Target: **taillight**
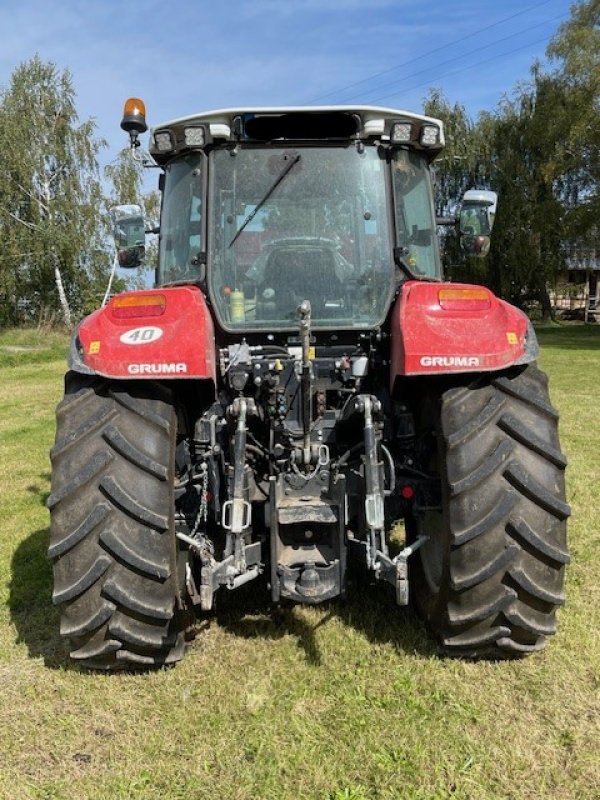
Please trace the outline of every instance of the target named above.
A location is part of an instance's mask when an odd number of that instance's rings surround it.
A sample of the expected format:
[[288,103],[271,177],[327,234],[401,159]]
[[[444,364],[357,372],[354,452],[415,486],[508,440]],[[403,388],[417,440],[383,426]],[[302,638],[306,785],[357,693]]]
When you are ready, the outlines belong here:
[[166,307],[166,299],[164,295],[160,294],[135,294],[115,297],[110,304],[112,316],[119,319],[129,319],[139,317],[154,317],[162,315],[165,311]]
[[491,296],[489,291],[484,288],[445,288],[439,290],[438,295],[439,305],[446,310],[467,311],[478,310],[488,310],[491,306]]

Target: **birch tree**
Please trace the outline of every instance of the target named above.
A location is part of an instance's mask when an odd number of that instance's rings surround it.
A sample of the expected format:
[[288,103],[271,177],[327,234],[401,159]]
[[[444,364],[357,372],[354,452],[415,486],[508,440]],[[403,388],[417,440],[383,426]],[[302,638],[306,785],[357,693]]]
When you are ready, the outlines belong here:
[[3,165],[0,178],[0,235],[4,244],[0,256],[0,292],[1,320],[5,323],[15,323],[24,308],[31,317],[37,315],[44,309],[60,309],[66,326],[71,327],[74,315],[82,313],[82,297],[89,285],[90,273],[87,268],[94,256],[103,247],[102,192],[98,174],[97,156],[103,144],[95,135],[94,120],[79,121],[75,103],[75,93],[70,72],[58,70],[54,64],[44,62],[37,56],[15,68],[8,87],[0,95],[0,149]]

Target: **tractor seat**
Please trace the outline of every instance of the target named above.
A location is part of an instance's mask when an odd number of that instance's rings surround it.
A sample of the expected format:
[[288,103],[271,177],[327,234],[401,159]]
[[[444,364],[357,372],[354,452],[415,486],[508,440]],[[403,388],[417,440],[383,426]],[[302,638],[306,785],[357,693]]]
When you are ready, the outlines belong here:
[[344,295],[342,285],[336,274],[333,253],[329,250],[317,248],[303,249],[276,250],[270,256],[266,264],[263,280],[259,289],[259,297],[263,296],[266,289],[274,304],[274,318],[286,318],[292,313],[294,314],[299,303],[306,299],[310,301],[314,316],[336,316],[330,313],[327,304],[339,303]]

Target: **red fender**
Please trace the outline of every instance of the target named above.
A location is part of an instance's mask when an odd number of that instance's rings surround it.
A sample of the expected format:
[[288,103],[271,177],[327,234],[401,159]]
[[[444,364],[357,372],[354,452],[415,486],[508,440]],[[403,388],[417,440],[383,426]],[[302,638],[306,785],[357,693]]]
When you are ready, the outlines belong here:
[[154,379],[159,378],[199,378],[216,380],[214,326],[203,293],[196,287],[185,286],[123,293],[112,298],[106,307],[96,311],[82,321],[73,340],[69,362],[70,368],[76,371],[115,378]]
[[391,386],[397,376],[404,376],[495,371],[512,365],[534,361],[538,351],[535,335],[526,315],[513,306],[499,299],[488,288],[464,284],[411,281],[404,284],[391,314]]

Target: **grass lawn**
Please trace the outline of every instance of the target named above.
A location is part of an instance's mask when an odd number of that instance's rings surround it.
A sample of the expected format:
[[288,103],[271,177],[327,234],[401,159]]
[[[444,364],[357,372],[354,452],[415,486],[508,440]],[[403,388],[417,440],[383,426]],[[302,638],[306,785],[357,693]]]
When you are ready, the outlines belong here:
[[66,340],[59,336],[0,333],[0,797],[4,800],[76,798],[98,800],[135,799],[331,800],[511,798],[578,800],[600,796],[600,326],[567,326],[540,328],[541,366],[550,374],[553,403],[561,410],[561,443],[569,458],[568,491],[574,514],[569,527],[572,558],[567,580],[568,605],[559,613],[559,631],[544,652],[522,661],[473,663],[440,659],[419,622],[384,593],[314,608],[298,607],[271,615],[263,601],[254,599],[251,583],[205,626],[181,663],[173,669],[147,674],[106,676],[81,672],[69,665],[58,632],[58,615],[51,603],[51,569],[46,557],[49,517],[44,505],[49,489],[48,451],[54,436],[54,408],[61,396]]

